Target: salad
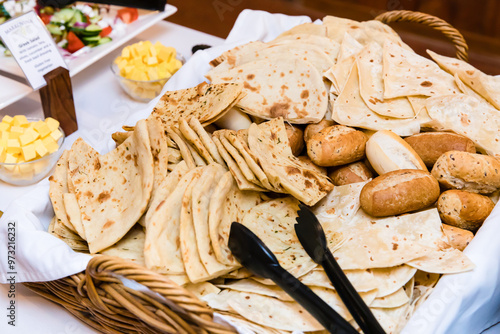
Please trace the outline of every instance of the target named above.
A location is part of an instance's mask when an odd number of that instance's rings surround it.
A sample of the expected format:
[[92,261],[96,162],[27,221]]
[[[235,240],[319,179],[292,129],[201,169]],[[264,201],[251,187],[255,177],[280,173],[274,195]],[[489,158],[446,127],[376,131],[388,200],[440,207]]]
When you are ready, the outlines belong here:
[[[80,3],[72,4],[61,9],[48,6],[43,7],[38,5],[36,0],[28,0],[16,1],[10,0],[4,1],[0,0],[0,24],[13,17],[21,15],[34,9],[43,22],[57,44],[62,50],[63,55],[68,56],[77,53],[83,53],[90,48],[111,42],[114,34],[119,32],[123,26],[137,20],[138,16],[138,11],[134,8],[123,8],[111,14],[110,5],[103,5]],[[4,47],[4,52],[7,56],[10,52]]]

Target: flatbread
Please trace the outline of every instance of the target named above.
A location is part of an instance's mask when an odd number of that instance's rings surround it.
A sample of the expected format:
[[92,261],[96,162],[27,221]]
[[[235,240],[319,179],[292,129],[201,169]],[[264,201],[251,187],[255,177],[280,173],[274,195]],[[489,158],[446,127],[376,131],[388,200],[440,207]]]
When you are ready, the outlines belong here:
[[60,219],[61,223],[65,225],[72,232],[76,233],[76,229],[70,222],[67,215],[63,200],[63,194],[69,192],[67,181],[68,171],[68,160],[70,152],[67,150],[65,150],[59,159],[54,170],[54,173],[49,177],[50,185],[49,191],[49,195],[55,215]]
[[[160,273],[172,275],[185,274],[184,263],[182,259],[179,234],[180,232],[180,221],[182,201],[184,193],[191,180],[201,174],[202,168],[198,167],[184,174],[178,183],[166,199],[160,202],[146,226],[154,226],[155,233],[150,232],[148,227],[146,231],[145,258],[147,268]],[[151,238],[147,237],[150,233]]]
[[276,190],[282,188],[288,193],[295,197],[307,205],[314,205],[325,196],[334,186],[327,177],[308,167],[292,154],[283,120],[284,119],[278,118],[271,121],[265,122],[259,125],[255,124],[251,125],[248,131],[248,141],[250,150],[259,158],[260,165],[268,177],[269,181]]
[[[196,173],[190,181],[184,192],[182,199],[182,204],[180,208],[180,215],[179,232],[180,248],[186,273],[192,283],[198,283],[209,279],[210,276],[201,261],[200,255],[197,244],[195,231],[193,223],[192,208],[192,191],[202,173]],[[202,171],[205,168],[201,168]]]
[[381,116],[371,110],[365,103],[360,94],[360,90],[359,77],[357,63],[354,63],[347,82],[341,93],[335,101],[333,106],[332,119],[340,124],[349,126],[358,127],[365,129],[378,131],[379,130],[390,130],[401,136],[407,136],[419,133],[420,129],[420,125],[417,120],[392,118],[392,117]]
[[244,216],[240,222],[248,228],[260,238],[275,255],[281,266],[287,270],[301,266],[306,266],[314,263],[308,255],[300,243],[295,233],[294,226],[296,222],[297,212],[299,202],[295,199],[290,197],[286,197],[265,202],[253,207],[248,214]]
[[308,44],[314,45],[320,47],[327,56],[335,63],[337,62],[337,58],[340,48],[340,44],[326,37],[304,33],[300,33],[296,34],[292,34],[278,37],[268,44],[279,43],[285,43],[283,42],[293,43],[297,41]]
[[437,124],[434,128],[437,130],[448,130],[465,136],[472,140],[480,151],[485,152],[489,155],[496,157],[500,157],[500,126],[500,111],[492,107],[488,104],[482,103],[474,97],[462,94],[445,96],[428,99],[426,102],[427,111],[430,117]]
[[161,124],[160,120],[156,117],[149,117],[146,122],[147,122],[148,133],[151,147],[151,152],[153,157],[154,171],[154,180],[150,203],[153,203],[157,201],[156,197],[160,186],[168,176],[168,153],[169,151],[167,141],[167,136],[164,129]]
[[231,253],[228,246],[228,241],[230,229],[232,222],[241,222],[245,215],[255,206],[262,202],[262,196],[260,192],[248,191],[241,191],[238,187],[230,172],[226,172],[220,179],[215,189],[210,198],[209,211],[209,230],[211,243],[218,261],[224,264],[231,265],[239,265]]
[[411,105],[406,97],[402,97],[391,99],[384,99],[383,63],[383,57],[382,48],[379,44],[372,42],[367,45],[359,54],[356,60],[358,66],[360,89],[360,94],[364,101],[371,110],[382,116],[401,118],[413,118],[415,114]]
[[304,34],[320,36],[325,37],[327,36],[327,27],[324,25],[320,25],[312,23],[304,23],[293,27],[290,29],[280,34],[276,39],[277,40],[283,38],[284,36],[288,36],[298,34]]
[[375,278],[378,282],[378,289],[377,298],[381,298],[396,292],[399,288],[403,287],[406,283],[412,279],[417,271],[416,269],[407,265],[402,265],[393,267],[385,268],[375,268],[370,270]]
[[62,198],[64,204],[64,208],[66,212],[67,218],[71,225],[74,227],[75,231],[82,239],[86,240],[85,232],[84,227],[82,221],[81,213],[75,193],[64,193]]
[[206,149],[208,150],[214,161],[218,163],[223,166],[225,166],[224,161],[220,155],[215,144],[208,133],[201,124],[198,119],[193,117],[189,121],[190,126],[196,133]]
[[101,254],[111,256],[115,256],[123,259],[127,259],[139,265],[143,266],[145,265],[144,256],[144,252],[145,234],[142,227],[137,223],[120,241],[113,245],[100,252]]
[[[348,279],[355,289],[359,292],[364,292],[371,291],[377,289],[379,284],[379,280],[374,276],[371,270],[346,270],[344,272]],[[333,285],[323,269],[321,267],[310,272],[299,278],[302,283],[308,286],[315,286],[327,288],[334,289]]]
[[146,232],[144,249],[146,266],[149,268],[155,263],[159,263],[161,256],[161,245],[158,245],[158,236],[162,235],[162,231],[164,227],[163,223],[153,220],[153,216],[154,216],[160,203],[168,198],[181,179],[189,170],[185,162],[181,160],[167,177],[159,186],[157,190],[156,195],[151,201],[150,207],[145,216],[145,228]]
[[500,109],[500,77],[488,75],[482,72],[471,65],[459,59],[442,56],[435,53],[427,49],[427,53],[431,56],[433,60],[437,62],[439,66],[453,75],[457,74],[462,81],[468,86],[494,106],[495,108]]
[[238,165],[227,151],[224,146],[218,138],[215,135],[212,139],[217,147],[219,152],[226,163],[228,167],[230,172],[233,176],[240,190],[257,191],[265,191],[267,190],[248,180],[243,173]]
[[225,174],[226,170],[221,166],[216,164],[212,164],[203,168],[203,173],[192,190],[192,217],[196,238],[200,260],[208,273],[211,277],[223,275],[235,269],[235,266],[228,266],[218,262],[211,244],[209,232],[209,211],[210,199],[221,177]]
[[114,150],[102,156],[97,155],[82,139],[78,139],[73,145],[69,158],[69,167],[68,172],[76,189],[75,193],[82,215],[82,221],[90,252],[96,253],[112,245],[121,239],[139,219],[146,210],[151,196],[154,179],[153,157],[152,156],[146,121],[142,120],[138,122],[134,130],[134,134]]
[[370,304],[370,307],[383,308],[391,308],[403,306],[405,304],[409,303],[410,299],[405,291],[403,287],[402,287],[395,292],[389,295],[383,297],[377,298]]
[[455,94],[459,92],[454,82],[453,76],[444,71],[435,63],[430,60],[419,55],[412,51],[406,50],[390,41],[385,41],[383,50],[384,99],[417,95],[432,96]]
[[231,106],[242,97],[241,87],[235,83],[208,84],[204,82],[192,88],[166,92],[160,99],[155,106],[151,115],[159,117],[164,127],[175,126],[180,118],[197,117],[203,125],[207,125],[228,111]]
[[327,232],[327,238],[333,240],[338,239],[342,240],[349,239],[342,246],[333,252],[342,269],[360,269],[393,267],[432,253],[436,254],[450,247],[444,234],[441,229],[441,221],[436,208],[424,211],[395,217],[375,218],[367,215],[363,210],[359,210],[355,217],[347,224],[339,224],[333,235]]
[[200,156],[204,159],[207,164],[215,162],[210,153],[200,139],[195,131],[193,130],[185,119],[181,119],[179,122],[179,128],[182,134],[189,144],[190,144],[196,149]]
[[266,119],[271,119],[277,117],[283,117],[292,123],[302,124],[319,122],[324,116],[328,107],[328,96],[320,73],[310,62],[294,57],[286,57],[282,55],[271,60],[258,60],[250,62],[220,73],[208,73],[207,75],[213,83],[236,82],[241,84],[246,95],[236,105],[239,109],[251,115]]
[[418,269],[429,273],[448,274],[458,273],[471,270],[475,268],[475,266],[473,262],[459,250],[450,246],[449,248],[437,252],[433,252],[407,262],[408,265]]
[[167,129],[170,138],[176,143],[179,148],[179,150],[183,160],[186,162],[188,168],[191,169],[195,169],[193,168],[197,167],[187,143],[183,140],[181,136],[179,136],[173,128],[169,127]]

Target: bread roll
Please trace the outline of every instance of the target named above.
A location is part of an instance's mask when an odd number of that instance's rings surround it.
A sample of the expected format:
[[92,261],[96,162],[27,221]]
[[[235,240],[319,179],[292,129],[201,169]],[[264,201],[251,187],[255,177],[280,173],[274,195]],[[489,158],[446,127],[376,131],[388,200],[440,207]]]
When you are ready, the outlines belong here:
[[318,123],[314,124],[310,124],[305,128],[304,135],[304,141],[306,142],[314,135],[325,128],[332,126],[336,124],[334,121],[324,119]]
[[413,135],[404,139],[416,152],[427,166],[431,168],[441,155],[449,151],[463,151],[472,153],[476,153],[476,149],[473,141],[464,136],[447,132],[426,132]]
[[392,171],[378,177],[367,183],[363,188],[360,195],[360,203],[362,208],[369,214],[376,217],[392,216],[425,208],[435,202],[439,196],[440,191],[438,183],[432,175],[426,171],[410,169]]
[[296,156],[300,155],[304,147],[303,130],[296,126],[293,126],[285,122],[285,126],[291,149],[292,149],[292,153]]
[[366,145],[366,154],[369,161],[372,166],[379,175],[382,175],[391,171],[403,169],[419,169],[427,172],[427,168],[422,160],[409,144],[396,134],[391,131],[385,130],[380,130],[371,136]]
[[227,113],[215,122],[217,126],[223,129],[228,129],[236,131],[242,129],[247,129],[252,123],[248,115],[236,108],[231,108]]
[[365,156],[366,135],[362,132],[346,126],[340,125],[335,125],[326,128],[317,133],[307,141],[307,154],[315,164],[325,167],[344,165],[361,159]]
[[302,165],[304,165],[313,170],[317,171],[317,172],[326,176],[327,175],[327,171],[326,168],[318,166],[312,162],[310,158],[307,156],[304,155],[296,157],[304,164]]
[[442,224],[443,230],[448,239],[451,246],[461,251],[465,249],[473,238],[474,236],[472,232],[456,227],[445,224]]
[[437,207],[442,220],[446,224],[468,230],[474,233],[477,231],[487,217],[489,216],[495,205],[489,197],[474,193],[458,190],[450,190],[442,193],[439,197]]
[[359,161],[345,166],[342,166],[330,172],[328,176],[329,176],[334,184],[338,186],[367,181],[374,176],[369,169],[362,161]]
[[432,170],[432,174],[439,182],[442,186],[448,189],[451,188],[465,190],[476,193],[487,194],[495,192],[500,186],[500,161],[490,156],[466,152],[454,151],[449,151],[440,156],[436,162]]

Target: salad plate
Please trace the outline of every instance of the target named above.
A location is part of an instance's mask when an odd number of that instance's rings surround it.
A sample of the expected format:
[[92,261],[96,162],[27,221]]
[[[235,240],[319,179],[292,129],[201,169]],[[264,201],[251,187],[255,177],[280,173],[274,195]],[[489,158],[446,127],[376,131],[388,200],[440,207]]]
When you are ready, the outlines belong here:
[[[139,34],[167,17],[171,16],[177,11],[177,7],[167,4],[163,12],[138,9],[138,18],[132,23],[115,26],[112,36],[112,40],[107,43],[93,47],[85,47],[78,51],[72,54],[62,49],[61,50],[70,71],[70,75],[74,76]],[[0,99],[0,110],[33,92],[32,88],[16,82],[13,85],[13,80],[0,76],[0,87],[5,88],[5,94],[9,97],[6,99]],[[24,77],[24,75],[14,58],[5,54],[2,49],[0,53],[0,68],[4,71],[20,77]],[[110,6],[107,15],[111,18],[115,18],[118,11],[121,7],[115,6]]]

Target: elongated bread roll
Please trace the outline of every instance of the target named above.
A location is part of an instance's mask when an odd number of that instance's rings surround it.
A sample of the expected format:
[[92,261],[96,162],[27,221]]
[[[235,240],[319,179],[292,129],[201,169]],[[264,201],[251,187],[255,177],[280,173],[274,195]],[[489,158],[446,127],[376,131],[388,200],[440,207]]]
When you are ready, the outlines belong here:
[[337,124],[333,121],[324,119],[318,123],[312,124],[307,125],[304,132],[304,141],[306,142],[314,135],[325,128]]
[[437,206],[440,216],[444,223],[463,229],[465,229],[475,233],[492,211],[495,205],[489,197],[465,191],[457,190],[449,190],[442,193],[438,199]]
[[476,149],[473,141],[464,136],[453,133],[445,132],[424,132],[426,133],[421,133],[405,138],[405,140],[416,152],[430,169],[441,155],[449,151],[463,151],[472,153],[476,153]]
[[427,171],[427,167],[412,147],[400,137],[391,131],[385,130],[381,130],[371,136],[366,145],[366,154],[369,161],[372,166],[379,175],[382,175],[391,171],[403,169],[417,169]]
[[293,155],[298,156],[302,151],[304,147],[304,141],[303,136],[304,138],[304,133],[302,129],[296,126],[295,126],[285,123],[285,126],[290,146],[292,150]]
[[392,216],[425,208],[435,202],[439,196],[440,192],[439,185],[435,178],[429,172],[415,169],[405,169],[392,171],[378,177],[367,183],[363,188],[360,194],[360,203],[362,208],[369,214],[376,217]]
[[325,167],[336,166],[347,164],[359,160],[363,158],[365,154],[366,135],[362,132],[346,126],[340,125],[335,125],[327,128],[320,131],[307,141],[307,154],[315,164]]
[[445,224],[442,224],[443,230],[448,239],[451,246],[461,251],[465,249],[472,240],[474,236],[473,233],[467,230]]
[[359,161],[345,166],[341,166],[341,167],[330,172],[328,176],[331,178],[334,185],[338,186],[367,181],[369,179],[373,177],[372,173],[369,169],[362,161]]
[[442,155],[435,164],[432,170],[432,174],[439,182],[442,186],[449,189],[451,188],[465,190],[476,193],[487,194],[493,193],[500,188],[500,161],[490,156],[458,151],[449,151]]

